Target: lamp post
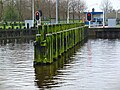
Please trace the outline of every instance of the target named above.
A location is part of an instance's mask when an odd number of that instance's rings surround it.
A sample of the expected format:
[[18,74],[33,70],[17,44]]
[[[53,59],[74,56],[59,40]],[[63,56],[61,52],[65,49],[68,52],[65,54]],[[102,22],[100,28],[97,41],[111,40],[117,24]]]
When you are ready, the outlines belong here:
[[67,16],[67,23],[69,23],[69,7],[68,5]]
[[58,24],[58,0],[56,0],[56,24]]
[[32,6],[32,28],[34,25],[34,0],[31,0]]
[[32,20],[34,20],[34,0],[32,0]]
[[67,9],[67,23],[69,23],[69,1],[67,0],[67,6],[68,4]]

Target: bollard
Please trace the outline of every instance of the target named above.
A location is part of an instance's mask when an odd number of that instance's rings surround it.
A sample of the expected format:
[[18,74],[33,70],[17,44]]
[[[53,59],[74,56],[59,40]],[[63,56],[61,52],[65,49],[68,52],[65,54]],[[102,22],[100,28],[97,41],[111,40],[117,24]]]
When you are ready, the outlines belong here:
[[13,30],[14,28],[14,24],[12,22],[11,26]]
[[53,62],[53,55],[52,48],[53,50],[52,41],[52,34],[48,34],[46,37],[46,43],[47,41],[46,49],[47,47],[46,52],[46,63],[50,63],[49,64]]
[[20,29],[22,29],[22,24],[20,22],[19,25]]
[[27,23],[27,29],[29,29],[29,23]]
[[38,27],[38,34],[42,34],[42,26],[40,24]]
[[34,28],[36,28],[36,23],[34,23]]
[[6,29],[6,24],[4,22],[3,27],[3,29]]

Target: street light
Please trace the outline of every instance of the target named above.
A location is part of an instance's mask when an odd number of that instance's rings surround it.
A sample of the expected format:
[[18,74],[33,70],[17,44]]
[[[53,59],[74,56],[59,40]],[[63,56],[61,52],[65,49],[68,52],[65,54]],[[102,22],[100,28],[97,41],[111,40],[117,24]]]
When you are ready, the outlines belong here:
[[67,1],[68,6],[67,9],[67,23],[69,23],[69,4],[68,0]]
[[58,0],[56,0],[56,24],[58,24]]
[[32,28],[34,25],[34,0],[31,0],[32,6],[32,26],[33,24]]
[[34,0],[30,1],[32,2],[32,20],[34,20]]

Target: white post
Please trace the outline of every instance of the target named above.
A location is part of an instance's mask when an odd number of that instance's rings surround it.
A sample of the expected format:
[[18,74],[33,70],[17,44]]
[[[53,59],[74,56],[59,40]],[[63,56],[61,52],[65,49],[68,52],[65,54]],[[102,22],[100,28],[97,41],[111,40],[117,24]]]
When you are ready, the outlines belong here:
[[116,19],[117,21],[117,16],[118,10],[116,10]]
[[97,23],[97,17],[96,20],[96,28],[98,26]]
[[41,18],[40,16],[38,21],[37,19],[37,28],[40,24],[41,26],[42,20],[41,22]]
[[56,24],[58,24],[58,0],[56,0]]
[[32,15],[33,25],[34,27],[34,0],[32,0]]
[[68,1],[68,5],[67,16],[67,23],[69,23],[69,3]]
[[34,20],[34,0],[32,0],[32,20]]
[[90,20],[89,22],[89,29],[90,27]]
[[41,26],[41,17],[40,15],[39,23]]
[[103,28],[105,25],[105,14],[103,9]]

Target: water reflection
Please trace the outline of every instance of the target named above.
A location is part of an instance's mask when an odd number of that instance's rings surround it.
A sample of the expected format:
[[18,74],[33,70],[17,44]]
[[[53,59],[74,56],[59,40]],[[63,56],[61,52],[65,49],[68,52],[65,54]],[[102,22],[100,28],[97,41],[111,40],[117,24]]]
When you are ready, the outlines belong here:
[[30,89],[34,90],[37,89],[34,85],[34,78],[35,78],[33,65],[33,61],[34,57],[33,58],[34,51],[33,53],[34,47],[33,49],[33,44],[32,42],[28,43],[25,43],[21,42],[23,43],[18,44],[20,43],[2,43],[0,46],[0,90],[25,90]]
[[34,53],[33,41],[26,42],[12,43],[1,44],[0,47],[0,90],[120,90],[120,61],[119,56],[120,58],[120,40],[118,39],[111,39],[113,40],[105,39],[89,39],[87,43],[85,43],[81,48],[81,45],[78,45],[60,58],[57,61],[50,65],[44,66],[33,65]]
[[77,47],[71,49],[66,53],[64,53],[62,57],[61,57],[56,61],[52,64],[51,65],[43,66],[36,65],[34,66],[35,68],[35,74],[36,76],[35,81],[37,85],[40,89],[46,89],[57,87],[61,87],[61,86],[60,84],[65,82],[59,81],[61,82],[56,81],[59,79],[60,81],[60,78],[55,76],[65,75],[64,73],[60,72],[60,70],[64,70],[65,68],[66,67],[71,65],[68,65],[70,62],[71,64],[74,59],[71,57],[74,57],[74,53],[78,50],[78,47],[79,49],[82,44],[83,46],[83,43],[80,44],[76,46]]
[[79,48],[75,50],[72,50],[72,52],[68,51],[72,54],[68,54],[65,55],[58,61],[49,66],[35,66],[35,72],[36,76],[35,81],[37,85],[40,89],[60,90],[102,90],[119,90],[120,88],[119,86],[120,82],[119,77],[120,73],[119,69],[120,69],[119,63],[120,64],[119,56],[120,56],[119,46],[120,44],[120,40],[116,39],[108,40],[110,39],[89,39],[87,43],[86,42],[82,48],[81,49],[79,45]]

